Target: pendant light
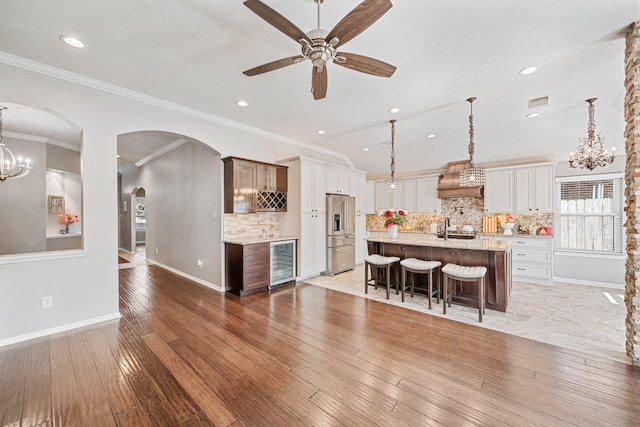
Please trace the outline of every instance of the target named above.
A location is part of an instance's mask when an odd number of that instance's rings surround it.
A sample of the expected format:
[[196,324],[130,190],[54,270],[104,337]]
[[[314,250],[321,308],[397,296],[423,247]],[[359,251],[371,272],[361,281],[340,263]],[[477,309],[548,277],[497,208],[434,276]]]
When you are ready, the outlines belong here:
[[470,158],[470,167],[461,171],[460,172],[459,186],[464,187],[476,187],[484,185],[485,181],[485,169],[483,168],[475,167],[474,162],[474,154],[475,150],[474,141],[473,112],[473,102],[477,99],[474,97],[466,99],[470,104],[469,127],[469,143],[468,150]]
[[402,190],[403,183],[401,179],[395,177],[395,126],[396,120],[390,120],[391,126],[391,164],[390,162],[391,173],[390,177],[385,182],[385,192],[401,192]]
[[16,157],[10,149],[3,143],[2,137],[2,111],[8,108],[0,105],[0,182],[6,181],[7,179],[25,177],[32,169],[31,163],[29,158],[24,159],[21,157]]
[[583,139],[581,146],[576,146],[577,150],[575,154],[572,151],[569,156],[569,166],[572,168],[584,168],[592,170],[599,166],[602,167],[607,167],[614,161],[615,155],[615,147],[611,147],[611,154],[604,147],[605,138],[599,134],[595,135],[595,125],[594,112],[595,108],[593,104],[597,98],[591,98],[584,101],[589,104],[588,109],[589,118],[588,121],[588,130],[587,137]]

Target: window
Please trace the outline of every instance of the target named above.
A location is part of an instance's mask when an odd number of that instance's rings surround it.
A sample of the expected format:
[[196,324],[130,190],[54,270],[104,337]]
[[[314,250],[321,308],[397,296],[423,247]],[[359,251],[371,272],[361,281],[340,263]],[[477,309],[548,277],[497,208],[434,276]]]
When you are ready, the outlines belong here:
[[622,254],[623,244],[622,224],[623,202],[623,184],[622,177],[618,174],[583,177],[568,177],[555,179],[559,186],[558,196],[560,213],[558,222],[559,230],[559,250],[612,254]]
[[137,229],[144,229],[146,222],[146,203],[144,198],[136,197],[135,212],[135,221]]

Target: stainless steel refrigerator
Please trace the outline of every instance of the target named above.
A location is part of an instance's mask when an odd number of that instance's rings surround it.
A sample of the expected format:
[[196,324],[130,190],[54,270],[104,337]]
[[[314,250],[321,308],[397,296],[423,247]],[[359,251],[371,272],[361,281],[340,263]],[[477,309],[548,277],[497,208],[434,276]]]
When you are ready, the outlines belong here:
[[333,194],[326,194],[327,220],[327,267],[325,275],[332,275],[353,269],[355,265],[355,198],[350,196]]

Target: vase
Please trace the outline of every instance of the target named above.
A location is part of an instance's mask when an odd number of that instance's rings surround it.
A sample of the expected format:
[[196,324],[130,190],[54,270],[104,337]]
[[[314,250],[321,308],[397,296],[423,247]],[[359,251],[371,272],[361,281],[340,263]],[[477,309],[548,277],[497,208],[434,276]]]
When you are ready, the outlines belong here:
[[504,235],[513,235],[512,229],[514,228],[515,224],[516,223],[502,223],[501,226],[504,230]]
[[389,228],[389,235],[390,239],[395,240],[397,239],[398,235],[398,227],[396,224],[392,224]]
[[65,234],[69,234],[69,224],[66,224],[65,227]]

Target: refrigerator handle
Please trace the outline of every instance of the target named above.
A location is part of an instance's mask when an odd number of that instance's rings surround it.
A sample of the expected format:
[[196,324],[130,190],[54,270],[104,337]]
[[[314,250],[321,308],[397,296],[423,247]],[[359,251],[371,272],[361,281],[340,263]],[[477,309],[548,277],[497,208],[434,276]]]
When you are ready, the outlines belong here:
[[350,202],[351,201],[347,200],[343,202],[343,212],[344,220],[343,233],[350,229],[349,225],[349,221],[350,219],[348,214],[349,212],[349,208]]

